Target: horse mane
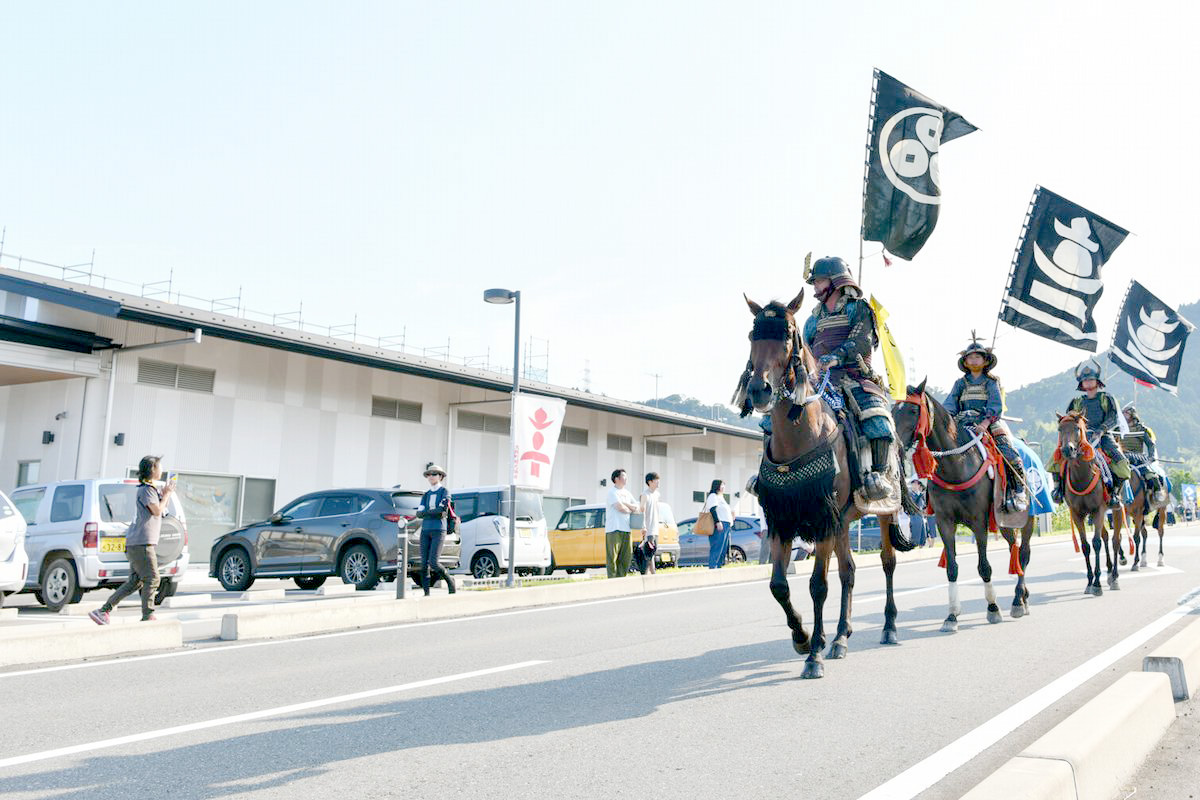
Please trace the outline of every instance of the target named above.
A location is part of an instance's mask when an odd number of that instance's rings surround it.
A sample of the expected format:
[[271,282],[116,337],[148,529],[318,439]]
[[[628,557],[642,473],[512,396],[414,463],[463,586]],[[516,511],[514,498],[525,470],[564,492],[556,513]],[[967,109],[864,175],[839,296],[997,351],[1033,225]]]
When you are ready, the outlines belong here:
[[959,429],[954,418],[941,402],[925,391],[924,396],[932,401],[931,406],[935,418],[939,420],[944,419],[946,433],[956,445],[962,445],[970,441],[971,435],[964,429]]

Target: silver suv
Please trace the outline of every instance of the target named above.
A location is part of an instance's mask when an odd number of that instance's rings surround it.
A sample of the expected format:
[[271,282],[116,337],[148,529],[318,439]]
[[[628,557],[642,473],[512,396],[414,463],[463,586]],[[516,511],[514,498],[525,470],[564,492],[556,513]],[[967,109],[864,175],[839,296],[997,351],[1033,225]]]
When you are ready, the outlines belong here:
[[[91,479],[22,486],[11,493],[11,500],[26,521],[25,550],[28,556],[29,568],[24,591],[32,591],[39,602],[53,612],[68,604],[79,602],[85,589],[118,586],[128,578],[130,570],[125,554],[125,534],[135,515],[137,480]],[[171,494],[163,519],[157,554],[161,580],[156,599],[156,604],[174,594],[189,562],[186,521],[178,494]]]

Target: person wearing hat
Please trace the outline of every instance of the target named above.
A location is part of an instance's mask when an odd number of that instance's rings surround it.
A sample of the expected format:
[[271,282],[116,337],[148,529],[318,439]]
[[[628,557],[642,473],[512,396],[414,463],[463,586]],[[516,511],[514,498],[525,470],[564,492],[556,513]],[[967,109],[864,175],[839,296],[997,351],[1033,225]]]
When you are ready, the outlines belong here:
[[857,406],[857,417],[863,434],[871,443],[871,468],[864,478],[864,492],[870,500],[881,500],[890,494],[887,475],[888,461],[895,432],[890,410],[890,397],[878,384],[870,368],[870,358],[878,342],[878,337],[874,313],[850,273],[845,261],[838,257],[824,257],[814,263],[805,280],[814,287],[818,304],[803,327],[804,340],[823,371],[829,370],[832,385],[842,388],[849,384],[849,393]]
[[453,579],[438,562],[447,527],[447,519],[450,513],[451,500],[449,492],[442,484],[446,476],[445,471],[438,465],[429,462],[423,474],[429,481],[430,489],[424,493],[417,509],[417,517],[421,519],[420,550],[421,565],[420,570],[420,583],[426,597],[430,594],[431,574],[437,579],[445,581],[450,594],[455,594],[456,588]]
[[1025,490],[1026,478],[1021,459],[1012,444],[1010,431],[1001,417],[1003,409],[1002,391],[999,379],[990,373],[998,361],[993,351],[979,343],[973,332],[971,343],[959,354],[958,367],[965,374],[956,381],[944,403],[945,408],[954,416],[957,424],[969,426],[979,433],[989,431],[1006,463],[1009,490],[1006,502],[1009,511],[1018,512],[1028,509],[1028,498]]
[[[1075,412],[1083,414],[1090,435],[1099,435],[1099,447],[1109,457],[1113,481],[1110,506],[1114,507],[1120,503],[1120,491],[1130,476],[1130,465],[1110,431],[1118,425],[1117,415],[1119,404],[1109,393],[1102,391],[1105,387],[1099,366],[1092,358],[1091,363],[1085,363],[1076,368],[1077,389],[1084,394],[1074,397],[1067,408],[1067,413]],[[1064,463],[1061,454],[1056,450],[1052,464],[1055,485],[1053,499],[1058,503],[1063,502],[1062,477]]]
[[1166,476],[1157,460],[1156,438],[1152,429],[1141,421],[1135,406],[1131,403],[1122,410],[1129,429],[1128,433],[1122,435],[1120,445],[1132,465],[1143,467],[1142,473],[1148,484],[1145,494],[1147,505],[1152,497],[1165,487]]

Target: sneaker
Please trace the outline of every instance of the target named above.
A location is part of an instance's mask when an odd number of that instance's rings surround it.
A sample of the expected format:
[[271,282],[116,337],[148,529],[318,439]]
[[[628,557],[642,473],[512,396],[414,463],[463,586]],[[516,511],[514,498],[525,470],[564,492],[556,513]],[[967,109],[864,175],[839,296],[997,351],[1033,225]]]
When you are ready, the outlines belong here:
[[157,619],[154,613],[142,617],[141,621],[145,622],[146,621],[156,621]]
[[110,617],[109,613],[97,609],[89,612],[88,617],[94,622],[99,625],[108,625],[110,622]]

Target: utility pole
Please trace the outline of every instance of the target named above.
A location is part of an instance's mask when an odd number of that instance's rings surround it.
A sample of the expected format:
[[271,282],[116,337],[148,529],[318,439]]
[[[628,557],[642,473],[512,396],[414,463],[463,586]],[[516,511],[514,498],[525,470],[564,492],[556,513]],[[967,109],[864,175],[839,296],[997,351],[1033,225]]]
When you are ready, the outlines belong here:
[[649,375],[655,379],[654,407],[659,408],[659,381],[662,376],[662,373],[649,373]]

